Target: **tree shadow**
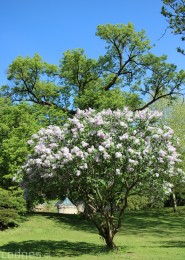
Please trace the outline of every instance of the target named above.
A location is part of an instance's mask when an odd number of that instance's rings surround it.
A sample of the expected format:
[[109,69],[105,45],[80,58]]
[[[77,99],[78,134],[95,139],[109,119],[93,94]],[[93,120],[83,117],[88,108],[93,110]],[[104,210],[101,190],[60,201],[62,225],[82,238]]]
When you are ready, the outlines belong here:
[[[130,235],[130,234],[137,235],[137,234],[144,235],[154,235],[164,237],[164,236],[173,235],[174,231],[177,234],[182,234],[183,230],[185,230],[185,223],[184,218],[185,216],[184,211],[180,214],[175,214],[169,209],[165,211],[164,210],[156,209],[152,210],[128,211],[127,210],[123,216],[122,227],[119,232],[119,234]],[[64,227],[74,230],[81,230],[93,233],[97,233],[97,230],[93,223],[83,218],[82,215],[76,215],[53,213],[37,212],[30,215],[40,215],[52,220],[55,221],[56,225]]]
[[168,212],[162,212],[159,210],[155,210],[132,212],[126,212],[124,216],[123,217],[123,225],[119,233],[122,233],[126,235],[132,234],[136,234],[147,235],[145,234],[160,236],[165,237],[163,236],[173,235],[174,231],[177,234],[182,234],[185,229],[184,214],[176,214]]
[[[146,245],[148,246],[140,246],[142,247],[149,248],[147,247],[154,248],[160,248],[158,247],[167,248],[185,248],[185,241],[173,241],[169,240],[171,241],[164,241],[158,242],[160,241],[156,242],[152,241],[151,240],[152,246]],[[159,244],[160,242],[160,246]]]
[[165,245],[161,245],[161,247],[170,248],[185,248],[185,241],[168,241],[164,242],[160,242],[163,244]]
[[77,231],[80,230],[87,231],[93,233],[97,233],[97,230],[93,223],[86,219],[81,215],[79,214],[80,215],[64,214],[54,213],[36,212],[38,213],[33,212],[35,213],[31,213],[30,216],[38,215],[48,218],[46,219],[50,219],[55,222],[57,226],[60,226],[65,227],[65,224],[68,229],[77,230]]
[[15,256],[15,258],[18,257],[28,256],[45,257],[67,257],[75,257],[86,254],[95,255],[100,253],[105,252],[105,246],[100,246],[96,244],[92,243],[82,242],[70,242],[66,240],[59,241],[47,240],[37,240],[39,241],[31,240],[27,240],[29,241],[15,242],[11,242],[5,245],[1,246],[0,245],[0,250],[5,253],[7,253]]

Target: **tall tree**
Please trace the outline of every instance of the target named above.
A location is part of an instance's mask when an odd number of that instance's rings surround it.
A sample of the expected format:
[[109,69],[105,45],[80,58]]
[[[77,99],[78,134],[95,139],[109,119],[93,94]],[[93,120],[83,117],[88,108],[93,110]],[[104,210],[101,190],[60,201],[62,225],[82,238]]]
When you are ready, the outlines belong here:
[[[106,53],[97,59],[88,58],[82,49],[67,50],[60,61],[59,67],[44,62],[41,57],[37,54],[32,58],[28,57],[25,58],[19,57],[9,66],[8,73],[8,79],[12,82],[12,86],[2,86],[2,95],[9,95],[13,101],[19,101],[24,100],[49,107],[51,106],[56,107],[69,114],[75,114],[77,108],[84,109],[89,107],[99,109],[110,107],[113,109],[120,106],[129,105],[132,110],[142,110],[161,98],[172,97],[182,92],[182,88],[185,80],[185,75],[184,71],[177,71],[177,67],[172,64],[168,64],[166,56],[157,57],[149,52],[151,48],[148,39],[143,31],[136,32],[133,25],[130,23],[126,25],[122,24],[114,25],[108,24],[98,26],[96,34],[101,39],[105,41]],[[145,103],[141,102],[143,95],[150,95],[151,99],[149,103]]]
[[[181,36],[181,40],[184,41],[185,39],[185,1],[183,0],[163,0],[164,7],[163,5],[162,8],[161,12],[164,17],[166,17],[169,27],[174,35],[179,35]],[[183,49],[179,47],[176,49],[183,54],[185,54]]]
[[25,212],[25,201],[23,197],[23,191],[14,179],[13,177],[20,169],[22,165],[25,161],[29,152],[27,141],[30,136],[40,128],[39,122],[34,115],[33,111],[31,106],[23,103],[13,105],[8,98],[0,98],[0,108],[1,106],[0,115],[0,230],[8,227],[16,225],[20,217],[19,214]]
[[37,131],[41,127],[36,119],[32,113],[32,109],[29,105],[21,104],[13,105],[10,100],[4,98],[0,98],[0,108],[1,106],[0,115],[0,187],[5,189],[9,189],[16,184],[12,181],[13,177],[20,168],[26,159],[29,151],[27,145],[27,141],[32,134]]

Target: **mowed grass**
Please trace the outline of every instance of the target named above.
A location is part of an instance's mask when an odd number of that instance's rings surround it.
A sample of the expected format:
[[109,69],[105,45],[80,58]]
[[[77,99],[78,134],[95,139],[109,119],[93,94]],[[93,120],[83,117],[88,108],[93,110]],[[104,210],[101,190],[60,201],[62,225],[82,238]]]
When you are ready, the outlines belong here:
[[115,241],[119,249],[117,252],[108,253],[105,249],[104,243],[100,238],[96,230],[92,224],[76,215],[63,215],[55,213],[36,213],[29,215],[25,221],[17,228],[8,230],[0,233],[0,259],[4,260],[27,259],[33,260],[38,259],[49,259],[53,260],[66,259],[103,259],[105,260],[114,259],[152,260],[185,260],[185,207],[181,207],[179,213],[174,214],[171,209],[151,210],[132,212],[126,212],[123,221],[123,225],[120,231],[115,237]]

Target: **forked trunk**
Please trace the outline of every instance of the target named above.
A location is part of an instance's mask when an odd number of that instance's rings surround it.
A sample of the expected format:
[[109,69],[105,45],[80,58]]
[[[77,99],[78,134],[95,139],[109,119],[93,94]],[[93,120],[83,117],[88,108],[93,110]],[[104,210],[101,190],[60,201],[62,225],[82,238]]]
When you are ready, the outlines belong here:
[[109,237],[105,238],[104,237],[108,250],[113,251],[111,250],[116,250],[117,248],[114,242],[113,243],[113,238]]
[[117,248],[114,242],[113,241],[114,237],[116,233],[113,228],[110,228],[110,226],[101,225],[99,228],[99,233],[103,239],[104,239],[108,250],[113,250],[117,249]]

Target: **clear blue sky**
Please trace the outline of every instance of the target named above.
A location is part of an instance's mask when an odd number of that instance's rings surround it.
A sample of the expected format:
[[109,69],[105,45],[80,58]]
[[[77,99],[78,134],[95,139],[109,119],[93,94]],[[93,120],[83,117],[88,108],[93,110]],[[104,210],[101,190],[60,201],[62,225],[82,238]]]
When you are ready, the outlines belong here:
[[0,0],[0,23],[1,27],[0,38],[1,47],[0,48],[0,85],[7,83],[6,76],[6,72],[9,64],[18,56],[33,56],[34,53],[39,53],[47,62],[57,64],[62,55],[62,53],[68,49],[81,48],[85,49],[86,54],[90,57],[97,57],[104,52],[104,42],[97,37],[95,35],[97,25],[109,23],[114,24],[132,22],[135,26],[136,30],[144,29],[151,40],[151,44],[157,44],[153,51],[157,55],[167,54],[169,57],[169,61],[178,65],[179,69],[185,69],[184,63],[185,59],[182,55],[176,52],[176,47],[180,45],[179,38],[168,32],[159,41],[159,39],[164,32],[167,25],[165,19],[160,13],[162,2],[161,0],[65,0]]

